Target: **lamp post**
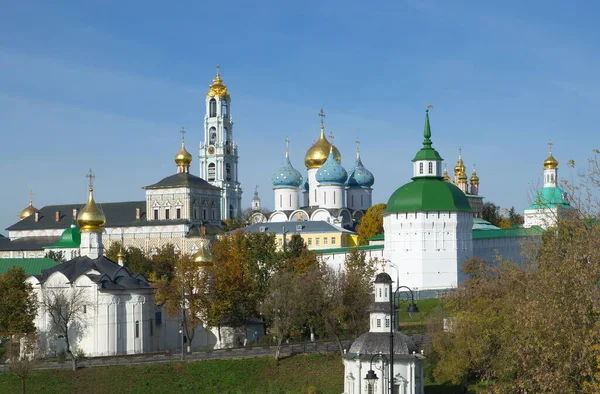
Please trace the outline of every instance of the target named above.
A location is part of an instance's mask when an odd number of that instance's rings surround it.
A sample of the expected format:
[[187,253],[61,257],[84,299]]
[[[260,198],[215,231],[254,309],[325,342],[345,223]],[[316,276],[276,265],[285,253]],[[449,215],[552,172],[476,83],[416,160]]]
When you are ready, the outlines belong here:
[[367,394],[372,394],[372,390],[373,386],[378,379],[377,375],[373,369],[372,363],[374,358],[378,356],[381,358],[379,359],[384,359],[389,365],[389,361],[383,354],[379,353],[380,354],[375,354],[371,357],[370,362],[370,368],[366,375],[365,379],[367,382],[369,389]]
[[[401,289],[405,289],[409,291],[411,297],[411,301],[407,309],[408,313],[415,313],[419,312],[417,307],[414,301],[414,295],[412,291],[409,287],[405,286],[398,286],[394,292],[392,292],[393,288],[391,283],[389,284],[390,300],[390,320],[394,314],[395,310],[395,299],[397,294]],[[393,324],[390,324],[390,338],[389,342],[390,346],[389,381],[389,390],[390,394],[394,394],[393,388],[394,372],[394,339]],[[398,327],[399,325],[399,317],[398,320]]]

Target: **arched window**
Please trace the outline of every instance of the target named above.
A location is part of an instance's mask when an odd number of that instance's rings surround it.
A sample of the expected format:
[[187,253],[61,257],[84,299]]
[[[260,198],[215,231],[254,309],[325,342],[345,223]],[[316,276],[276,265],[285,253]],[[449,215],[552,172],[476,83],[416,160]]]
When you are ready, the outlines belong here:
[[433,174],[433,162],[429,162],[428,167],[428,172],[429,174]]
[[215,144],[216,140],[216,128],[212,127],[211,127],[209,131],[209,140],[210,144]]
[[423,162],[419,163],[419,174],[423,174],[423,163],[421,163]]
[[222,116],[227,116],[228,114],[228,105],[226,100],[222,100],[221,104],[221,108]]
[[208,181],[215,181],[216,176],[216,172],[215,163],[210,163],[208,166]]
[[209,117],[216,117],[217,108],[216,105],[216,100],[213,98],[212,98],[209,103]]
[[229,214],[230,218],[234,218],[234,209],[233,205],[230,205],[229,208]]
[[230,163],[226,163],[225,168],[226,166],[226,179],[227,181],[231,181],[231,167]]

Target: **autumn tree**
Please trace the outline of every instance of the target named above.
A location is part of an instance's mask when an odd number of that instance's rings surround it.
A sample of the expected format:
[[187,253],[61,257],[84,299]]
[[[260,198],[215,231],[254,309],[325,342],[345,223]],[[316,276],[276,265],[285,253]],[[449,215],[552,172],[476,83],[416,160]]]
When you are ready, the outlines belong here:
[[254,287],[257,292],[256,296],[259,301],[266,295],[269,281],[273,274],[280,269],[283,263],[283,253],[276,250],[275,233],[257,232],[259,233],[251,233],[244,235],[245,241],[245,249],[244,256],[247,260],[247,266],[254,282]]
[[248,318],[258,315],[257,307],[260,293],[251,269],[247,252],[248,243],[243,233],[239,231],[231,235],[224,236],[216,240],[212,248],[213,263],[207,271],[210,276],[210,297],[205,317],[207,326],[212,327],[218,327],[219,343],[221,343],[221,327],[224,322],[233,327],[244,326]]
[[366,243],[367,239],[376,235],[383,233],[383,214],[386,208],[386,203],[381,203],[372,206],[367,210],[365,214],[362,218],[357,230],[361,243]]
[[77,355],[73,352],[72,343],[78,334],[87,326],[86,313],[86,309],[89,304],[86,293],[86,288],[74,286],[61,288],[46,288],[43,290],[42,303],[42,307],[50,317],[50,331],[64,339],[66,348],[64,349],[72,361],[72,367],[73,371],[77,371]]
[[600,225],[586,219],[559,219],[556,227],[545,232],[541,246],[524,267],[504,262],[492,266],[479,261],[473,261],[464,267],[469,278],[446,299],[446,321],[451,323],[445,332],[438,324],[432,339],[433,351],[437,360],[433,375],[439,380],[465,384],[467,379],[492,380],[494,392],[518,393],[533,392],[598,392],[594,374],[597,366],[600,307],[600,249]]

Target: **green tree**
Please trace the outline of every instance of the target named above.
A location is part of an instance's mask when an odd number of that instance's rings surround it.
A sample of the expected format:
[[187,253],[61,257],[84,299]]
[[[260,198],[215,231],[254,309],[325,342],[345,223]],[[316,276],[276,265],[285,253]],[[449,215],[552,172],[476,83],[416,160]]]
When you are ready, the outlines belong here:
[[345,263],[345,274],[342,281],[344,319],[349,334],[354,335],[358,335],[368,330],[369,314],[368,309],[371,302],[371,295],[373,292],[373,277],[376,271],[376,260],[366,258],[366,252],[354,247],[346,256]]
[[12,267],[7,271],[0,275],[0,337],[9,337],[13,335],[24,334],[28,334],[35,331],[34,321],[37,311],[37,300],[30,284],[26,282],[27,276],[22,267]]
[[483,205],[482,215],[482,219],[487,221],[495,226],[499,226],[501,218],[500,207],[493,203],[488,201],[486,201]]
[[50,250],[52,251],[48,251],[45,255],[45,258],[49,258],[59,263],[63,263],[66,262],[66,259],[62,251],[57,251],[59,252],[54,251]]
[[283,253],[276,250],[275,233],[257,232],[259,233],[250,233],[245,235],[245,250],[244,254],[247,261],[247,265],[254,282],[257,293],[256,296],[260,301],[266,294],[271,276],[280,269],[283,263]]
[[290,259],[296,258],[300,256],[307,248],[301,235],[297,234],[293,234],[288,242],[286,242],[286,250],[284,251],[286,254],[286,258]]
[[379,234],[383,233],[383,214],[386,208],[386,204],[382,203],[371,206],[368,210],[367,210],[360,223],[357,230],[361,243],[367,243],[366,239]]

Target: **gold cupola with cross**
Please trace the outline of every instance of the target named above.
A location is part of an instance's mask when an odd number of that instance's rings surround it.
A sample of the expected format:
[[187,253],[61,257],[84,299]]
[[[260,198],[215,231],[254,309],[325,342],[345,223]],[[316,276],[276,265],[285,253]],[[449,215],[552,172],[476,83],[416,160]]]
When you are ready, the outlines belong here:
[[308,150],[305,156],[305,165],[307,169],[319,169],[326,161],[331,148],[336,161],[341,165],[341,155],[338,149],[329,142],[325,135],[324,121],[325,115],[323,108],[319,113],[321,120],[320,137]]
[[181,148],[179,152],[175,156],[174,160],[177,165],[177,173],[189,173],[189,168],[192,161],[192,155],[186,150],[185,145],[185,141],[184,137],[186,132],[183,126],[180,132],[182,136]]
[[93,181],[95,176],[90,168],[87,176],[89,188],[88,200],[85,206],[81,210],[77,216],[77,221],[82,232],[101,232],[103,227],[106,222],[106,218],[102,209],[94,200],[93,191]]
[[20,216],[19,214],[19,219],[22,220],[34,214],[37,210],[38,209],[33,206],[33,193],[31,190],[29,193],[29,205],[21,211]]

